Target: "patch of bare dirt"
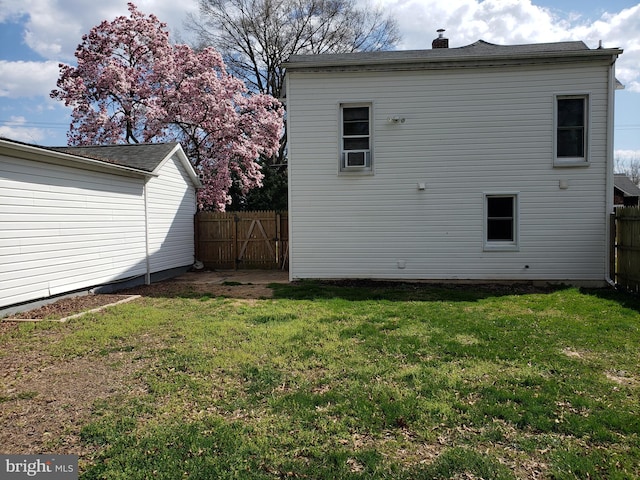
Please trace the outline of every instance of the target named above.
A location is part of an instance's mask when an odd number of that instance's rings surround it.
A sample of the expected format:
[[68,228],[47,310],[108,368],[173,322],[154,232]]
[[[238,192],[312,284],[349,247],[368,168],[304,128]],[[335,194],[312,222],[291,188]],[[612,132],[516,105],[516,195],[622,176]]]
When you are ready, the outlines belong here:
[[225,297],[241,299],[260,299],[273,297],[273,290],[266,284],[228,284],[198,283],[191,283],[173,282],[169,281],[148,285],[144,285],[120,292],[130,295],[134,294],[149,297],[164,297],[208,295],[212,297],[220,296]]
[[95,401],[143,387],[133,384],[134,372],[144,367],[142,359],[134,360],[130,354],[118,352],[99,358],[77,358],[62,360],[53,358],[36,350],[28,352],[12,350],[10,345],[3,345],[3,354],[0,358],[0,423],[4,426],[0,430],[0,443],[4,454],[41,454],[50,453],[87,455],[87,451],[80,441],[80,431],[90,414]]
[[625,371],[619,370],[613,371],[605,372],[605,376],[610,380],[620,385],[627,386],[636,386],[639,382],[637,378]]
[[[90,415],[94,401],[137,390],[143,391],[144,387],[135,383],[135,373],[146,367],[144,360],[136,359],[128,352],[117,352],[98,357],[59,359],[37,350],[25,351],[13,346],[9,338],[0,344],[0,443],[3,454],[42,454],[46,453],[90,455],[80,441],[80,430]],[[244,299],[272,298],[272,290],[265,285],[188,284],[168,281],[121,291],[116,294],[98,294],[64,298],[47,305],[10,316],[17,319],[59,319],[112,304],[134,295],[150,297],[170,297],[208,295]],[[20,322],[0,318],[0,334],[19,327]],[[55,342],[57,333],[48,331],[42,334],[44,342]]]
[[168,281],[145,285],[121,291],[116,294],[95,294],[64,298],[43,306],[12,315],[0,321],[0,333],[17,327],[11,324],[11,319],[24,320],[61,319],[75,314],[110,305],[134,295],[153,297],[195,296],[199,295],[220,296],[243,299],[256,299],[269,298],[273,297],[273,291],[266,285],[259,284],[255,285],[251,284],[228,285],[222,284],[192,284]]
[[63,298],[52,303],[30,310],[12,315],[4,320],[9,321],[12,319],[56,319],[63,318],[72,314],[77,313],[112,304],[127,298],[129,295],[99,294],[85,295],[74,297]]

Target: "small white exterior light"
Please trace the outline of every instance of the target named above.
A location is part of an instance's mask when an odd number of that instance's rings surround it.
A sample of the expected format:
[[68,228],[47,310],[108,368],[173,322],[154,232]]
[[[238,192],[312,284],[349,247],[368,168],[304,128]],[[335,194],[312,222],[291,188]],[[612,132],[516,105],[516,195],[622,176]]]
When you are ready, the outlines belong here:
[[559,188],[565,190],[569,188],[569,184],[568,180],[560,180],[559,183]]
[[407,120],[403,117],[395,116],[391,116],[387,118],[387,122],[390,123],[396,123],[394,124],[401,123],[405,123],[405,120]]
[[417,187],[419,191],[423,191],[426,190],[426,183],[424,182],[418,182]]

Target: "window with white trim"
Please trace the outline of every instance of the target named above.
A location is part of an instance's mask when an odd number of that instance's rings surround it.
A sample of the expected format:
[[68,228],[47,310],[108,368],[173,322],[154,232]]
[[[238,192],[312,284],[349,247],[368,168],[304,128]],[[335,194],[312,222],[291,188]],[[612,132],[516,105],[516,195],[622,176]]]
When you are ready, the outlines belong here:
[[556,166],[571,165],[584,165],[588,163],[589,131],[589,95],[555,95],[555,122],[554,145],[554,162]]
[[484,199],[484,210],[485,214],[484,223],[484,246],[486,250],[517,250],[518,246],[518,194],[485,194]]
[[340,172],[372,172],[372,151],[371,104],[340,104],[340,120],[341,124],[340,141]]

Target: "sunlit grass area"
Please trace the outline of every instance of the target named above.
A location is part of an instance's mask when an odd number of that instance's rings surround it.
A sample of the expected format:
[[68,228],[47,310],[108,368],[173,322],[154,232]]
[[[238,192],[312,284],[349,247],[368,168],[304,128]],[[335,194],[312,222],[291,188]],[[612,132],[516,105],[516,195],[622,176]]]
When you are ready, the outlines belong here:
[[82,479],[265,479],[288,478],[332,479],[535,478],[640,478],[640,301],[611,291],[583,291],[572,288],[544,291],[392,284],[348,285],[306,282],[291,285],[274,285],[274,299],[240,300],[185,292],[172,298],[146,298],[62,325],[27,326],[0,341],[46,349],[55,359],[86,358],[103,361],[118,352],[141,365],[126,379],[132,388],[93,402],[90,418],[81,428],[81,440],[89,453],[81,457]]

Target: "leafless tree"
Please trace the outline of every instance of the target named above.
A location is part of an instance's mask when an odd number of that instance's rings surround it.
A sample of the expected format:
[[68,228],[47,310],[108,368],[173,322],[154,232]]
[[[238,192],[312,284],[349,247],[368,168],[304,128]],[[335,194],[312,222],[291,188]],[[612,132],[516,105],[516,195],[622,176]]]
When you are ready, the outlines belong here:
[[634,151],[616,151],[614,157],[615,173],[622,173],[628,176],[636,185],[640,185],[640,152]]
[[362,8],[352,0],[200,0],[200,17],[191,16],[188,28],[196,33],[200,44],[213,46],[221,52],[229,69],[237,76],[243,79],[251,90],[281,98],[284,80],[283,62],[295,54],[345,53],[349,52],[386,50],[392,48],[399,40],[399,32],[396,21],[379,8],[372,7]]

